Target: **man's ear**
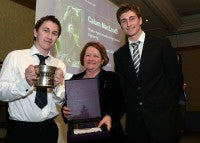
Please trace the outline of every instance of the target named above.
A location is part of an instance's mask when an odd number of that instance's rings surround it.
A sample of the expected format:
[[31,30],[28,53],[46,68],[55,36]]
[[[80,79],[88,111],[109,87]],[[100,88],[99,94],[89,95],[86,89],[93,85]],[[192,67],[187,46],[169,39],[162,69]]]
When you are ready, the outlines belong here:
[[138,18],[140,19],[140,25],[142,25],[142,21],[143,23],[142,17]]
[[34,37],[37,37],[37,32],[35,28],[33,31]]

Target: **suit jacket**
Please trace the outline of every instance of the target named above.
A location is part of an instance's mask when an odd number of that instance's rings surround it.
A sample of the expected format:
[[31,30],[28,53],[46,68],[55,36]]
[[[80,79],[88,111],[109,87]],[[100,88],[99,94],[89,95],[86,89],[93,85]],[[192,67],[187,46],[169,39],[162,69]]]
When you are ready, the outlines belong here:
[[[101,70],[101,71],[98,76],[99,88],[100,102],[101,114],[103,118],[106,115],[110,115],[112,120],[112,127],[110,133],[111,138],[111,142],[123,142],[124,137],[124,133],[120,120],[122,117],[125,109],[124,98],[122,94],[121,86],[120,83],[118,75],[116,73],[109,71]],[[85,71],[83,72],[73,76],[71,79],[81,79],[85,75]],[[63,116],[65,122],[67,121],[65,117]]]
[[122,86],[125,97],[127,109],[126,114],[126,131],[128,132],[128,136],[134,136],[133,132],[134,130],[134,124],[136,124],[136,118],[141,115],[147,127],[154,137],[158,139],[162,139],[166,138],[171,137],[178,133],[180,127],[178,121],[179,119],[178,102],[181,86],[181,73],[175,51],[172,47],[168,39],[163,39],[146,35],[144,43],[141,57],[139,73],[137,78],[134,66],[131,56],[128,43],[126,44],[114,53],[115,71],[119,73]]

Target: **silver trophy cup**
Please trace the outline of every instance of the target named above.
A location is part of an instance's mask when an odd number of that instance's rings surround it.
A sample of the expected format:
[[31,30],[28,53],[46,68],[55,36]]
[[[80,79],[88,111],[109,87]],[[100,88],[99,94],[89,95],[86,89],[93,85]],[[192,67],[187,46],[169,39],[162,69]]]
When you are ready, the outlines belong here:
[[37,78],[35,86],[38,87],[45,87],[50,88],[54,86],[54,84],[53,80],[56,68],[57,67],[45,65],[37,65],[35,66],[34,66],[36,74],[37,74]]

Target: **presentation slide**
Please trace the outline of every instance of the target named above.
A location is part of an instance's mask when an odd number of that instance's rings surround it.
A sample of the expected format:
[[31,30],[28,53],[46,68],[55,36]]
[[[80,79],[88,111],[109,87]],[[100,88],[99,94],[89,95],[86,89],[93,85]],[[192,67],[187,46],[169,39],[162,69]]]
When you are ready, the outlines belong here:
[[113,54],[120,46],[121,41],[122,37],[122,32],[120,26],[116,20],[116,16],[117,6],[108,0],[37,0],[36,7],[36,21],[43,16],[50,15],[54,15],[60,20],[62,27],[62,33],[57,42],[52,52],[54,56],[64,61],[67,66],[68,73],[74,74],[79,73],[82,69],[80,62],[80,53],[83,47],[87,42],[92,41],[97,41],[101,43],[105,46],[110,60],[108,64],[104,69],[107,70],[113,70]]

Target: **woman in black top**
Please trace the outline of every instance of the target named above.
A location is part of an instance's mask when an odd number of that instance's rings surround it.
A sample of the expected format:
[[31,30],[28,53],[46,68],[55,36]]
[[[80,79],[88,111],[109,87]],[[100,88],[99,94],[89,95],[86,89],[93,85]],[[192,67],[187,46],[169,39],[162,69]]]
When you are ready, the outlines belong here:
[[[75,75],[70,79],[92,78],[98,78],[99,87],[100,103],[100,104],[102,119],[99,123],[98,127],[105,125],[108,131],[109,129],[110,133],[110,142],[114,142],[112,143],[119,142],[124,142],[124,134],[122,126],[120,122],[121,117],[122,118],[124,111],[125,107],[124,104],[124,100],[121,89],[118,76],[116,73],[110,71],[106,71],[101,68],[107,64],[109,60],[106,51],[103,45],[98,42],[89,42],[84,46],[80,55],[80,61],[82,65],[85,69],[85,71],[76,75]],[[67,122],[67,118],[70,114],[70,110],[67,106],[63,106],[62,111],[63,116],[65,123]]]

